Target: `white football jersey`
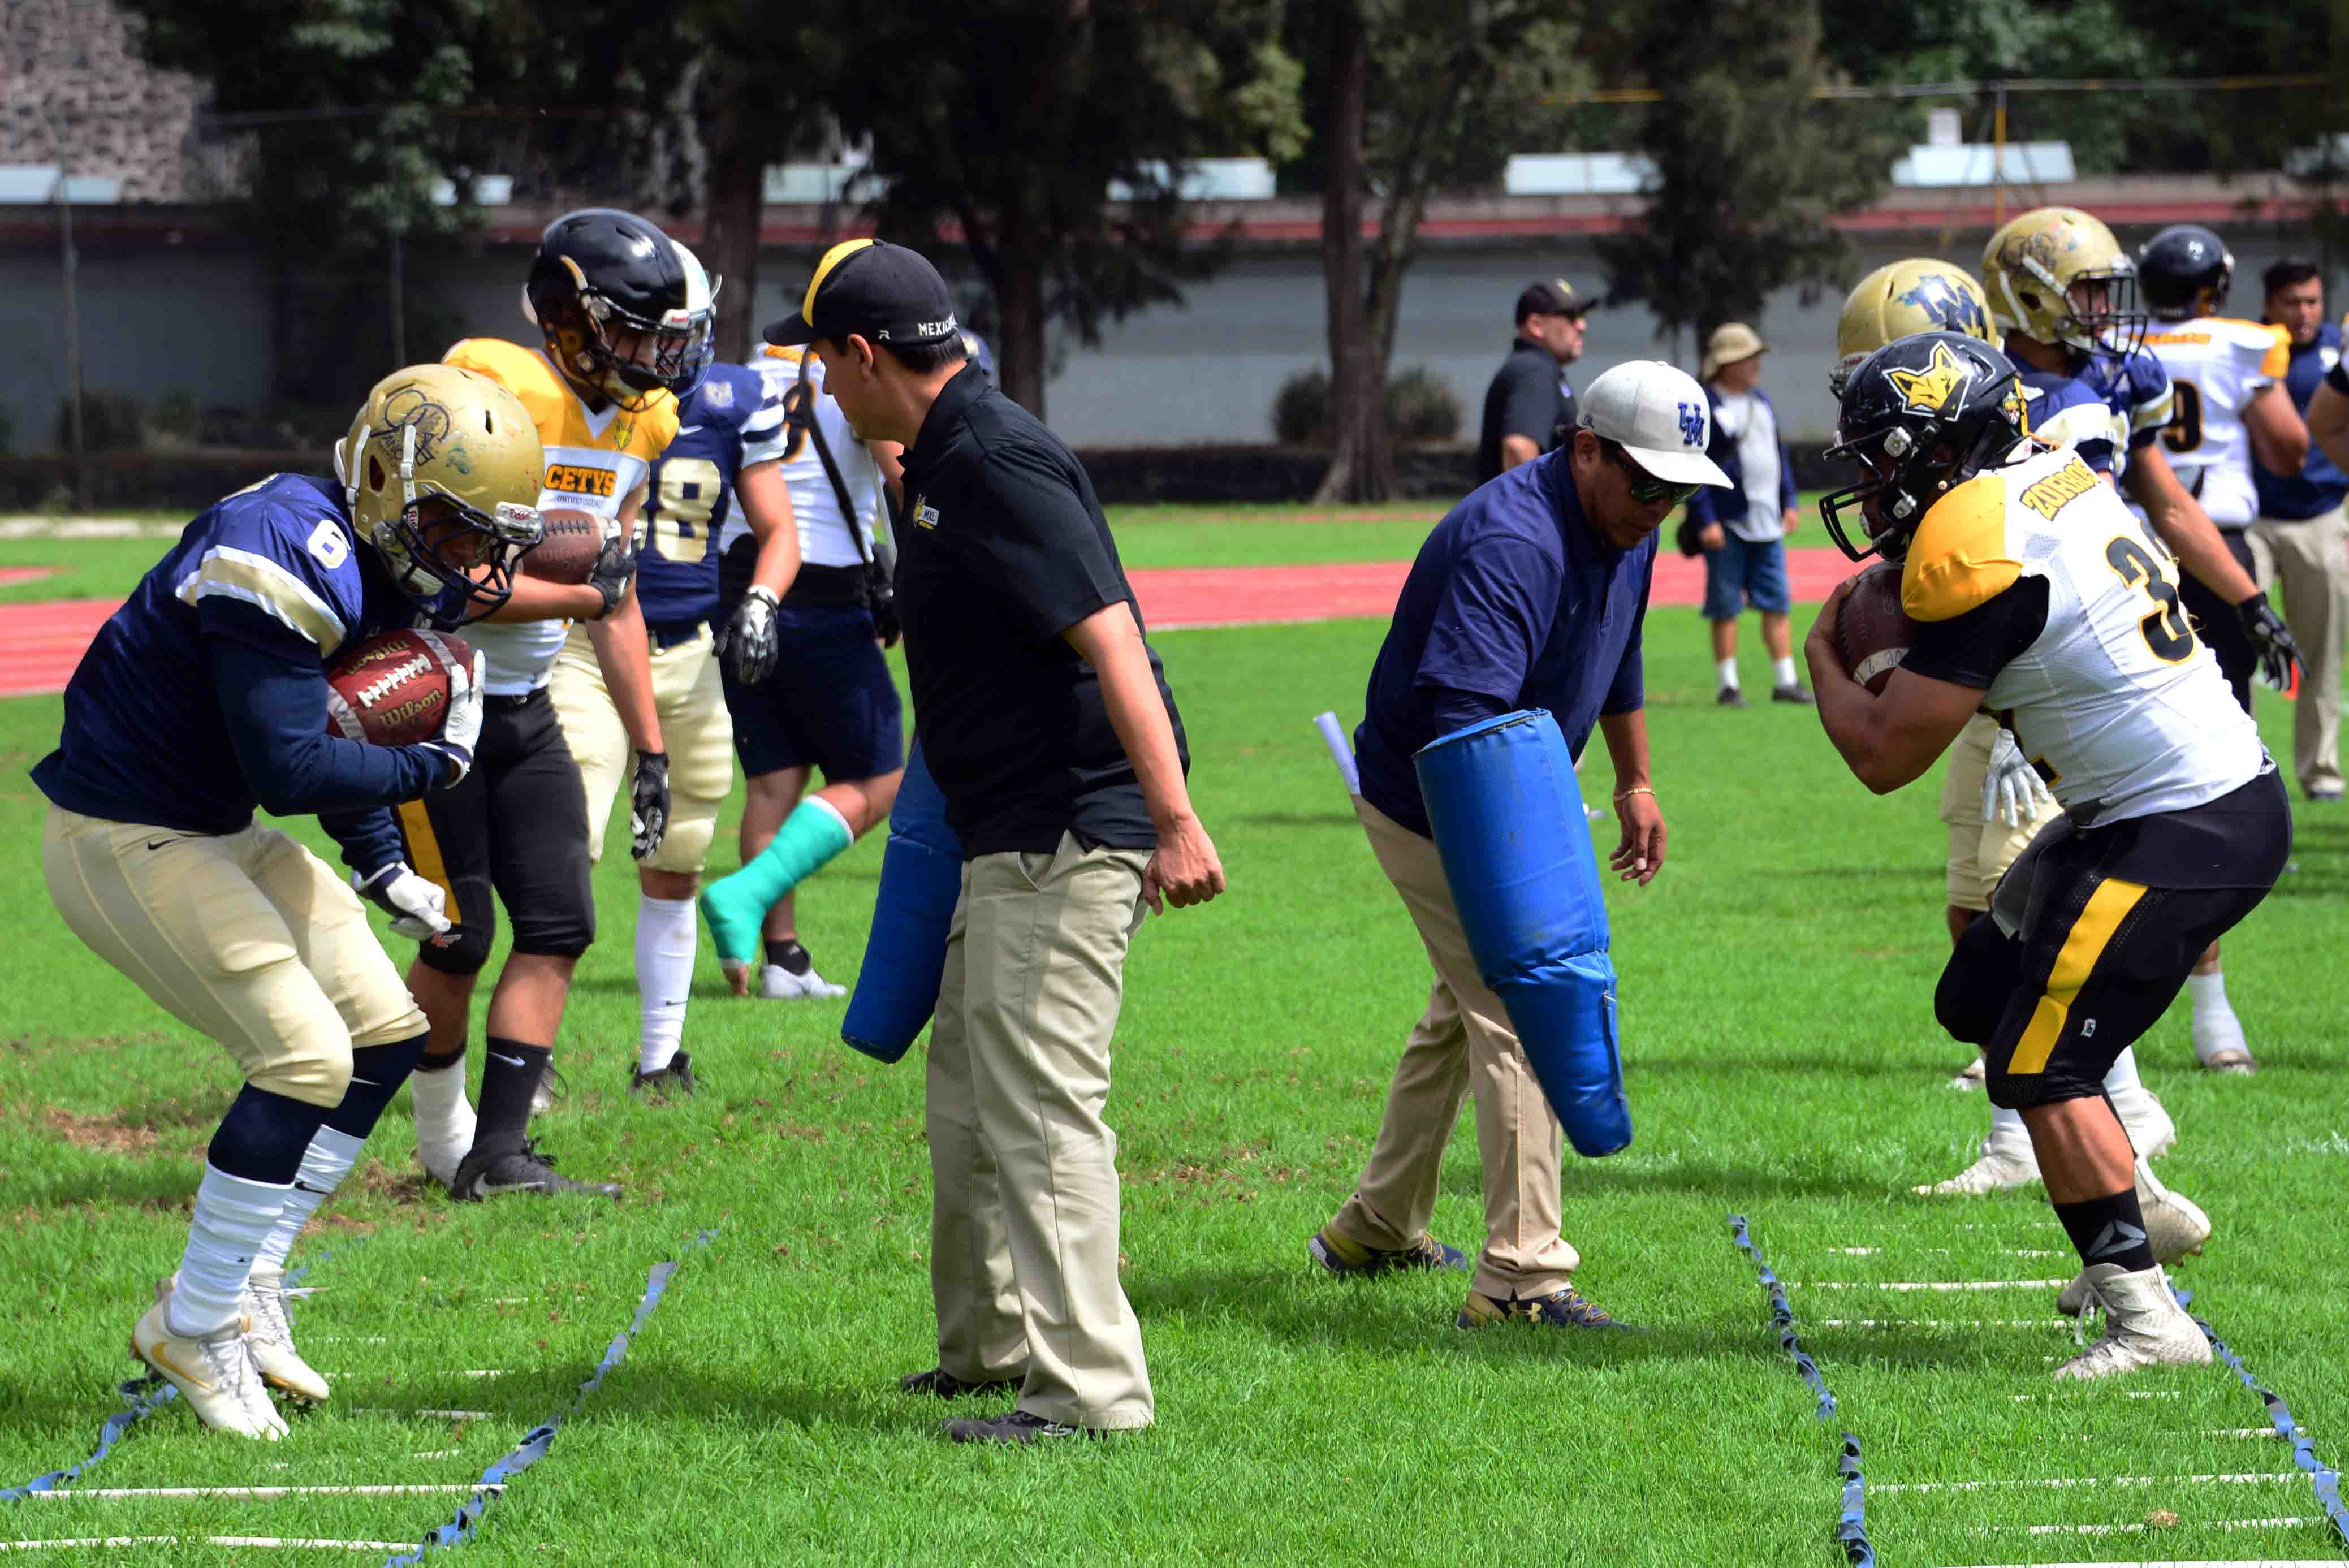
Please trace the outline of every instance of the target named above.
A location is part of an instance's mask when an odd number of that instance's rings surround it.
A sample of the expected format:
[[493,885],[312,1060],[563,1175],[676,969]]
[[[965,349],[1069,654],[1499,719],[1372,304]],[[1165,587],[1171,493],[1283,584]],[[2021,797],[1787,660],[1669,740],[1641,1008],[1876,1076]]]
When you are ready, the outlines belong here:
[[[746,434],[742,465],[780,459],[798,528],[802,563],[830,567],[859,566],[868,558],[883,479],[867,448],[854,434],[836,401],[823,393],[823,367],[819,357],[805,356],[807,393],[800,392],[803,349],[773,346],[750,365],[764,378],[771,397],[781,398],[789,410],[804,396],[814,398],[813,417],[839,469],[856,516],[843,518],[836,492],[807,433],[787,420],[762,441]],[[721,532],[721,550],[749,531],[738,511]]]
[[2096,824],[2186,809],[2224,795],[2256,777],[2268,760],[2255,726],[2233,697],[2213,655],[2194,633],[2178,594],[2178,567],[2167,550],[2073,451],[2058,449],[1977,475],[1933,504],[1920,525],[1903,564],[1903,609],[1920,622],[1947,621],[1975,608],[2026,576],[2044,578],[2048,588],[2047,616],[2040,634],[1993,677],[1983,705],[2006,723],[2066,810],[2087,810]]
[[2171,380],[2176,402],[2160,438],[2168,461],[2189,493],[2195,494],[2214,523],[2226,528],[2247,527],[2258,512],[2251,445],[2241,414],[2257,392],[2287,374],[2290,335],[2284,328],[2214,315],[2180,323],[2152,322],[2144,339],[2145,349],[2160,359]]

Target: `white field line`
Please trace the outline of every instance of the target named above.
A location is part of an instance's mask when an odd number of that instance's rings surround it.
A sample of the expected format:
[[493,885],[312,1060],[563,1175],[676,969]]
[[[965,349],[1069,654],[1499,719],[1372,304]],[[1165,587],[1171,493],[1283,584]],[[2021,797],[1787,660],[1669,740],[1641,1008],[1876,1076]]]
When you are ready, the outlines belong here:
[[2175,1476],[2131,1476],[2103,1478],[2067,1478],[2024,1480],[1989,1480],[1910,1483],[1871,1483],[1869,1491],[1877,1494],[1920,1493],[2021,1488],[2053,1490],[2108,1487],[2119,1488],[2184,1484],[2252,1484],[2292,1482],[2301,1479],[2298,1472],[2283,1473],[2217,1473]]
[[415,1549],[415,1542],[229,1536],[189,1537],[168,1535],[149,1535],[15,1541],[0,1541],[0,1551],[118,1547],[157,1544],[181,1545],[193,1540],[216,1547],[403,1553]]
[[27,1494],[30,1498],[53,1501],[163,1498],[275,1501],[296,1495],[339,1495],[397,1496],[471,1492],[478,1490],[502,1493],[505,1483],[491,1483],[484,1487],[472,1484],[406,1484],[226,1487],[181,1487],[91,1489],[59,1489]]
[[[2184,1394],[2179,1390],[2112,1390],[2121,1394],[2124,1398],[2135,1399],[2181,1399]],[[2010,1397],[2013,1402],[2033,1402],[2056,1399],[2058,1396],[2033,1394],[2016,1394]]]
[[[458,1375],[477,1378],[496,1378],[510,1375],[510,1369],[452,1369]],[[322,1376],[329,1377],[355,1377],[361,1375],[349,1369],[320,1369]]]
[[[2127,1524],[2046,1524],[2024,1526],[1975,1526],[1976,1534],[2027,1533],[2035,1536],[2067,1534],[2095,1536],[2149,1532],[2157,1529],[2169,1529],[2177,1526],[2134,1523]],[[2195,1528],[2216,1528],[2228,1531],[2261,1529],[2325,1527],[2330,1522],[2319,1516],[2192,1522]],[[2225,1568],[2261,1568],[2261,1563],[2237,1564]],[[2323,1568],[2335,1568],[2344,1560],[2335,1559]],[[2320,1568],[2319,1563],[2304,1563],[2300,1568]],[[2105,1564],[2102,1568],[2127,1568],[2127,1564]],[[2221,1568],[2221,1563],[2209,1563],[2205,1568]]]
[[1812,1326],[1826,1328],[1864,1328],[1879,1329],[1916,1327],[1957,1328],[1984,1328],[2030,1330],[2054,1328],[2071,1329],[2074,1326],[2072,1319],[2060,1317],[2053,1319],[1957,1320],[1924,1319],[1816,1319]]
[[399,1419],[418,1418],[441,1420],[466,1421],[493,1418],[493,1413],[489,1411],[449,1408],[428,1408],[407,1410],[378,1407],[352,1407],[348,1412],[353,1415],[380,1416]]
[[419,1460],[430,1460],[459,1456],[463,1450],[457,1449],[418,1451],[410,1454],[410,1458]]
[[2078,1563],[2031,1565],[2011,1564],[1985,1565],[1985,1568],[2340,1568],[2343,1559],[2323,1560],[2230,1560],[2216,1563],[2206,1560],[2171,1560],[2121,1563]]
[[1786,1281],[1788,1288],[1825,1290],[1878,1290],[1894,1292],[1954,1293],[2054,1288],[2059,1290],[2072,1282],[2066,1279],[2032,1279],[2024,1280],[1896,1282]]
[[[2074,1254],[2054,1249],[1996,1249],[1991,1255],[2033,1258],[2069,1257]],[[1878,1255],[1893,1250],[1879,1246],[1831,1247],[1826,1250],[1834,1255],[1864,1256]],[[1955,1255],[1951,1248],[1904,1248],[1897,1251],[1942,1256]],[[1969,1256],[1981,1254],[1968,1253]]]

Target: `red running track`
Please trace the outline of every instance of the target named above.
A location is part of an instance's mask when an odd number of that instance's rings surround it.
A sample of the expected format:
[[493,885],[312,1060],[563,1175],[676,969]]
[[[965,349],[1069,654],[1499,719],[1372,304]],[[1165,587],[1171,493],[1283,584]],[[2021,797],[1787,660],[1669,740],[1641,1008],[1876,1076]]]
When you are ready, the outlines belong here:
[[[1154,631],[1391,615],[1410,562],[1386,562],[1184,569],[1138,569],[1130,573],[1148,624]],[[0,697],[60,692],[90,641],[117,605],[115,602],[91,600],[0,604]],[[1796,601],[1819,601],[1853,569],[1837,551],[1799,548],[1788,553],[1792,593]],[[1661,607],[1694,607],[1702,602],[1703,563],[1666,552],[1656,561],[1651,603]]]

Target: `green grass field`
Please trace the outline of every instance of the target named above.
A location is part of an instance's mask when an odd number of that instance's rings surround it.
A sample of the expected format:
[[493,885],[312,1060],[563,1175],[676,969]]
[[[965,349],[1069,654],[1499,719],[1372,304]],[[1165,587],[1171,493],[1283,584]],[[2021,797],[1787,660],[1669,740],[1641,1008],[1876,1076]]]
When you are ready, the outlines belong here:
[[[896,1394],[895,1377],[933,1362],[919,1060],[884,1068],[838,1045],[839,1004],[735,1001],[705,944],[687,1040],[708,1087],[689,1103],[634,1105],[633,877],[624,856],[598,871],[604,936],[585,960],[559,1058],[570,1094],[541,1130],[567,1171],[625,1181],[625,1203],[450,1205],[419,1183],[404,1098],[298,1257],[318,1258],[299,1334],[337,1397],[266,1450],[205,1435],[175,1406],[139,1424],[84,1485],[462,1485],[572,1397],[664,1258],[683,1261],[628,1357],[489,1516],[458,1563],[1388,1563],[1836,1564],[1836,1433],[1862,1440],[1878,1561],[1903,1568],[2090,1560],[2344,1558],[2323,1525],[2224,1526],[2320,1512],[2281,1442],[2230,1434],[2264,1424],[2259,1402],[2221,1367],[2058,1392],[2047,1374],[2074,1346],[2047,1288],[1906,1294],[1879,1283],[2060,1279],[2074,1266],[2037,1190],[1969,1202],[1909,1195],[1969,1160],[1987,1109],[1942,1087],[1963,1056],[1934,1029],[1929,998],[1945,951],[1936,779],[1879,800],[1847,777],[1807,710],[1720,711],[1695,612],[1656,611],[1649,630],[1650,721],[1671,851],[1655,884],[1610,895],[1634,1148],[1567,1171],[1567,1223],[1589,1295],[1647,1334],[1598,1338],[1452,1328],[1458,1277],[1358,1285],[1315,1277],[1302,1245],[1350,1189],[1428,977],[1415,936],[1355,827],[1309,716],[1357,713],[1378,623],[1171,633],[1157,638],[1194,738],[1195,798],[1229,869],[1227,899],[1149,923],[1133,947],[1110,1114],[1122,1140],[1128,1291],[1143,1320],[1160,1404],[1154,1432],[1073,1450],[974,1454],[932,1436],[942,1408]],[[11,1280],[0,1362],[0,1488],[84,1458],[116,1399],[129,1327],[180,1246],[204,1140],[235,1086],[224,1052],[181,1030],[64,932],[39,891],[39,800],[23,773],[55,740],[57,698],[0,701],[0,870],[19,898],[0,957],[0,1264]],[[2182,1133],[2164,1176],[2210,1211],[2219,1233],[2178,1280],[2334,1462],[2349,1452],[2345,1233],[2349,820],[2336,812],[2303,820],[2296,871],[2228,946],[2229,982],[2264,1068],[2251,1080],[2199,1075],[2178,1009],[2139,1048]],[[462,1501],[447,1494],[0,1503],[0,1541],[176,1534],[176,1545],[36,1553],[30,1562],[378,1562],[362,1553],[204,1547],[206,1535],[414,1541]],[[1318,559],[1325,542],[1425,528],[1427,512],[1353,525],[1139,516],[1120,529],[1128,561],[1161,564]],[[801,891],[801,928],[828,974],[852,980],[881,852],[869,840]],[[1823,1425],[1725,1218],[1747,1214],[1841,1408]],[[1465,1118],[1446,1164],[1435,1233],[1473,1250],[1482,1233],[1473,1131]],[[2067,1478],[2158,1478],[2146,1484],[2040,1488]],[[1972,1491],[1881,1491],[1969,1480],[2007,1483]],[[2269,704],[2270,744],[2286,748],[2287,716]],[[2033,1535],[2039,1524],[2147,1532]]]

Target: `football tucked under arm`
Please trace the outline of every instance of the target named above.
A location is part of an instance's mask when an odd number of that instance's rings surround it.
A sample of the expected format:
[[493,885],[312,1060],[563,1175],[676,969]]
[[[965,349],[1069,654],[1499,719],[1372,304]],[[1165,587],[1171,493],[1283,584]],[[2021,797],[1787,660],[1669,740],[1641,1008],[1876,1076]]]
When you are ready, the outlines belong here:
[[1858,573],[1839,609],[1835,633],[1836,650],[1846,676],[1879,696],[1915,642],[1917,628],[1901,605],[1901,568],[1894,562],[1878,562]]
[[392,630],[365,640],[338,656],[327,672],[326,714],[333,734],[380,747],[398,747],[428,741],[438,736],[449,714],[454,672],[469,668],[472,654],[462,639],[427,630]]

